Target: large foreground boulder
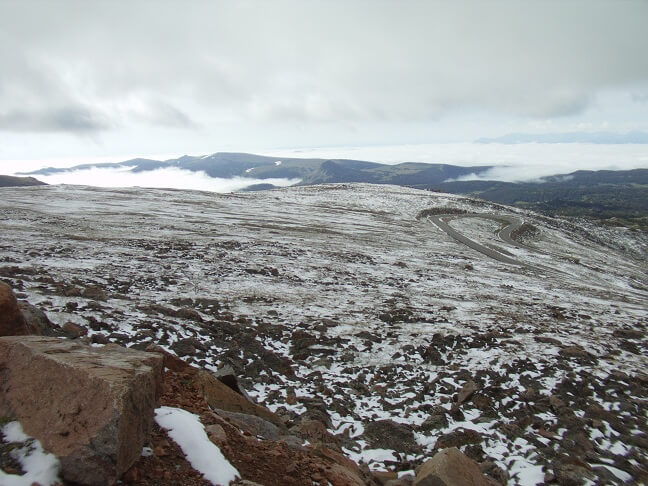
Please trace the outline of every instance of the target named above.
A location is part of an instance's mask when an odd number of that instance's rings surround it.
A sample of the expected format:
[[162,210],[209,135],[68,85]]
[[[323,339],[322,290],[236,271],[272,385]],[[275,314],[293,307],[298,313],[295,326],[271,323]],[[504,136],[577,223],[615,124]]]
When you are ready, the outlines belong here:
[[45,448],[60,458],[63,480],[86,485],[111,485],[139,458],[153,423],[153,413],[162,391],[162,356],[133,350],[114,345],[97,348],[62,339],[38,336],[0,337],[0,414],[19,420],[28,434],[40,440]]
[[35,334],[38,333],[36,328],[27,322],[21,311],[16,298],[10,286],[0,281],[0,336],[9,336]]
[[452,447],[443,450],[434,455],[431,459],[427,460],[419,469],[414,482],[414,486],[488,486],[492,484],[488,479],[481,471],[477,463],[468,457],[456,448]]

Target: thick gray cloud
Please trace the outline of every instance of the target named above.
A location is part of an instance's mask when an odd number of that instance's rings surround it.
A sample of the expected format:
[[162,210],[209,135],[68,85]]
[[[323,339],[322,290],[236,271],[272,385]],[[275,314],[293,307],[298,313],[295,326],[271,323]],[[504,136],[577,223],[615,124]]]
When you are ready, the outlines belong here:
[[77,107],[69,105],[60,108],[46,109],[39,111],[17,110],[0,113],[0,130],[19,132],[64,132],[87,133],[99,131],[108,128],[108,124],[103,121],[86,108],[81,106]]
[[337,2],[311,1],[236,2],[214,1],[141,1],[135,2],[6,0],[0,3],[0,130],[90,132],[138,125],[206,129],[222,124],[327,123],[419,123],[470,110],[517,117],[540,118],[578,115],[594,104],[599,93],[615,89],[643,93],[648,82],[647,30],[648,1],[499,1],[489,2],[377,1]]

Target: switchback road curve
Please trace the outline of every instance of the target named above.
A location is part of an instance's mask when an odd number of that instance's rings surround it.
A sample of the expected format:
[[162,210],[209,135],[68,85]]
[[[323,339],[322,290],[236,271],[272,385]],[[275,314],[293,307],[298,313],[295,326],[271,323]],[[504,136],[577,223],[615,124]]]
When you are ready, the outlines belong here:
[[524,223],[518,218],[511,216],[474,213],[467,213],[465,214],[450,214],[432,215],[428,216],[428,220],[434,224],[454,239],[459,242],[495,260],[508,264],[520,266],[537,270],[542,270],[544,269],[530,265],[508,256],[491,248],[487,247],[468,238],[451,227],[448,223],[451,219],[466,218],[479,218],[492,220],[506,223],[506,226],[498,232],[498,237],[507,244],[520,247],[530,248],[516,241],[512,237],[512,233]]

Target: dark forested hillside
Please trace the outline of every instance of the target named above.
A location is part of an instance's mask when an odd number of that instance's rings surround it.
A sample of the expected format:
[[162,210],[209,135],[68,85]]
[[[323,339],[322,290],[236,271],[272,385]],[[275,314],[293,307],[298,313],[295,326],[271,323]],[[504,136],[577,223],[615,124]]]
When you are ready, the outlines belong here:
[[603,220],[609,223],[648,229],[648,169],[636,169],[625,171],[578,171],[568,175],[547,177],[544,182],[524,183],[515,183],[496,181],[468,181],[443,183],[439,188],[447,192],[463,194],[468,194],[499,203],[528,208],[555,215],[572,216],[585,216]]
[[0,175],[0,187],[28,186],[44,185],[46,184],[32,177],[16,177],[12,176]]

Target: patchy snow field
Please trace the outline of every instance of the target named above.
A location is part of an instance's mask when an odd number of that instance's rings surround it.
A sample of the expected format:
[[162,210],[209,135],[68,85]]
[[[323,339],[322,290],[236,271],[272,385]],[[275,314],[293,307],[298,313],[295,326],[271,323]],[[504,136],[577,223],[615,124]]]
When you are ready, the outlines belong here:
[[[573,474],[612,484],[646,480],[648,464],[648,338],[648,284],[646,260],[631,258],[645,247],[628,232],[603,231],[461,197],[396,187],[345,184],[230,195],[158,189],[102,189],[68,185],[0,190],[0,276],[59,325],[72,321],[86,326],[93,343],[112,341],[143,348],[154,342],[209,370],[228,363],[242,375],[251,395],[295,424],[303,416],[322,420],[352,459],[367,461],[372,469],[411,470],[439,447],[458,446],[504,484],[533,484]],[[431,208],[517,216],[540,230],[517,248],[497,239],[498,222],[476,218],[455,219],[449,225],[469,238],[543,270],[500,263],[466,247],[417,214]]]

